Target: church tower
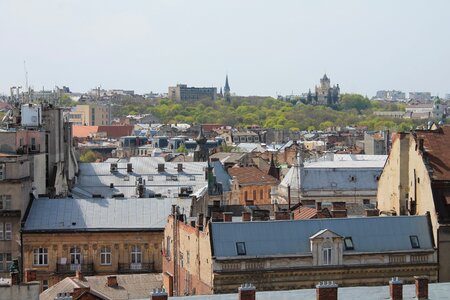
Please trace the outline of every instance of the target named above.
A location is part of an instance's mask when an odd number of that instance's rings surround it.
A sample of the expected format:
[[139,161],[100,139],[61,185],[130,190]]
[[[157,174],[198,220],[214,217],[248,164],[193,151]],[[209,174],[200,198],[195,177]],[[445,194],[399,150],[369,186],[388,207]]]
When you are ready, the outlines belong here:
[[224,97],[227,102],[231,102],[230,86],[229,85],[228,79],[228,75],[226,75],[226,80],[224,88]]
[[200,124],[200,131],[198,136],[196,140],[197,144],[197,146],[194,152],[194,162],[203,162],[208,161],[209,157],[209,151],[206,146],[207,140],[207,139],[204,134],[202,126]]

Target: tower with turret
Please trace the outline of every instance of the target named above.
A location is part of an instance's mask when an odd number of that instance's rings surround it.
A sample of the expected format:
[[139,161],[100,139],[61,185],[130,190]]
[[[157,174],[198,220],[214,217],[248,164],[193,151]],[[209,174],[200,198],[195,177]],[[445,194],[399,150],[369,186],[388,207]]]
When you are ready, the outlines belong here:
[[228,75],[226,75],[226,79],[224,89],[224,97],[227,102],[231,102],[231,98],[229,82],[228,81]]

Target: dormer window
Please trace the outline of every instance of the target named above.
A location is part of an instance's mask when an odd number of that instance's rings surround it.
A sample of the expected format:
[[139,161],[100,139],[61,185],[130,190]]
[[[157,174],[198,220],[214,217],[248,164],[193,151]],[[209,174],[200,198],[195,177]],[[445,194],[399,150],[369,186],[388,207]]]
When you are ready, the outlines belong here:
[[420,245],[418,237],[419,236],[413,235],[411,237],[410,235],[410,240],[412,248],[415,249],[420,248]]
[[332,255],[332,250],[331,246],[330,248],[326,247],[328,248],[323,248],[322,252],[323,254],[323,265],[331,265]]
[[246,255],[246,249],[245,242],[236,242],[236,245],[237,255]]
[[344,241],[345,250],[354,250],[354,245],[351,237],[346,237],[345,236]]

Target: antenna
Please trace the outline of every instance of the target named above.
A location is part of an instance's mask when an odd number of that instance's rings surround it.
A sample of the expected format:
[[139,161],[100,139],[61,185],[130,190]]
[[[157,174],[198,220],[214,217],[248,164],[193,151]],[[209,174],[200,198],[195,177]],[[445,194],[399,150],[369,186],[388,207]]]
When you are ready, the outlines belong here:
[[30,94],[28,82],[28,74],[26,65],[26,61],[24,59],[24,66],[25,82],[25,89],[27,97],[28,103],[30,99]]

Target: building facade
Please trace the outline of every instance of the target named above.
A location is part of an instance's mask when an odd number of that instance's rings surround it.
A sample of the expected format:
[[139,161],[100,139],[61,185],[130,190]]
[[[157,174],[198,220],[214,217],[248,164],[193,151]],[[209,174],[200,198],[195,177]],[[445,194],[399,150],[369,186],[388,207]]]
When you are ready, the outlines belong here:
[[379,180],[378,193],[378,207],[384,215],[424,215],[429,213],[433,229],[434,242],[438,249],[439,257],[439,281],[450,281],[450,232],[450,206],[449,202],[450,188],[450,173],[448,172],[450,164],[450,157],[447,149],[450,145],[450,126],[445,126],[429,130],[422,130],[409,133],[398,133],[394,135],[391,152]]
[[106,125],[111,125],[110,110],[110,106],[91,103],[89,104],[80,104],[76,106],[74,110],[69,113],[69,121],[75,125],[95,126]]
[[205,99],[215,100],[217,96],[217,88],[213,87],[189,87],[185,84],[178,84],[174,87],[168,87],[168,97],[175,101],[194,101],[198,100]]
[[163,268],[163,276],[164,286],[170,295],[232,293],[244,282],[252,282],[261,290],[280,290],[313,287],[317,282],[335,280],[340,286],[373,285],[385,284],[391,276],[399,276],[411,282],[417,273],[428,275],[433,282],[437,280],[437,256],[434,248],[427,217],[423,216],[407,217],[384,217],[333,219],[245,222],[223,222],[204,222],[199,219],[196,224],[183,222],[179,216],[171,216],[165,228]]

